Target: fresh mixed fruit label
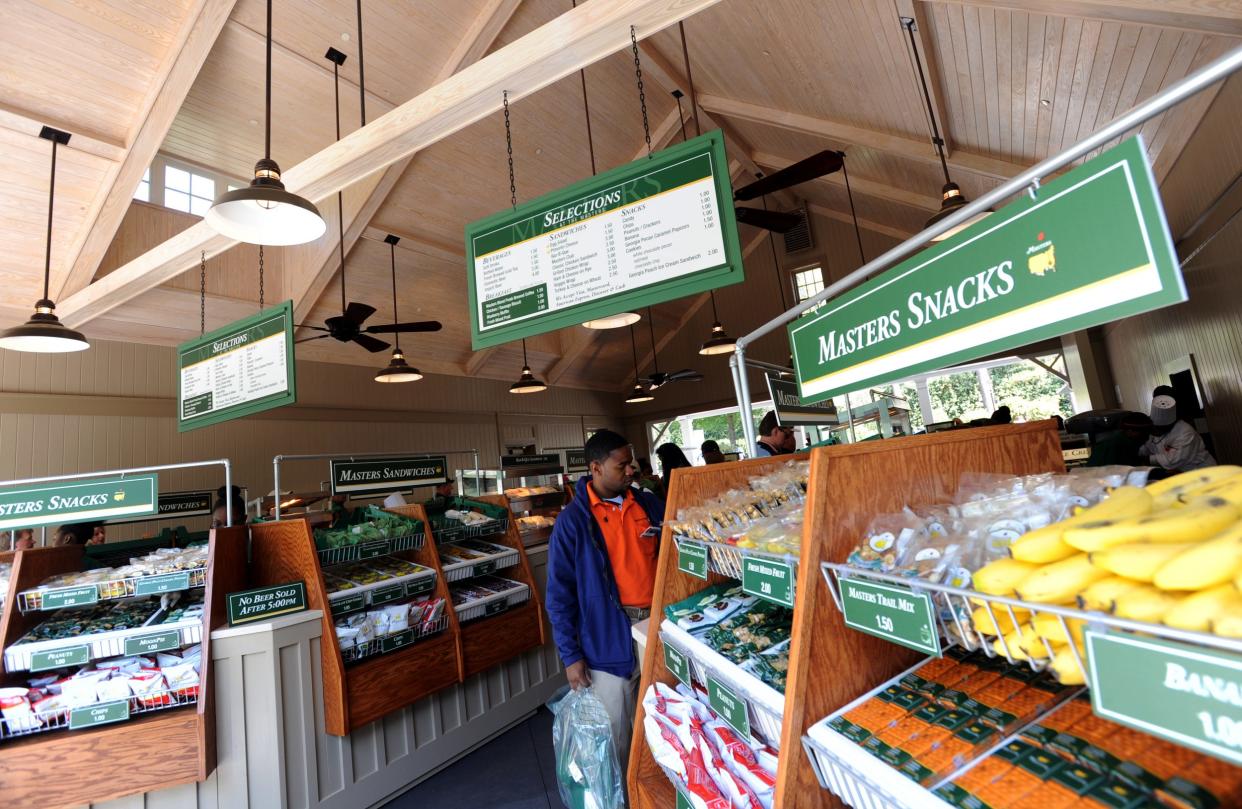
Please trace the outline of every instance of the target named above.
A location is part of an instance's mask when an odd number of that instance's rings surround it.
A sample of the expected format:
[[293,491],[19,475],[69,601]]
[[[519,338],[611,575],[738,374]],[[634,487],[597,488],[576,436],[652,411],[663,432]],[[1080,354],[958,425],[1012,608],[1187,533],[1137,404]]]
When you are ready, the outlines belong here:
[[934,656],[940,656],[941,650],[930,598],[926,593],[915,592],[908,588],[857,579],[841,578],[839,584],[845,623],[855,629]]
[[1085,634],[1093,709],[1101,716],[1242,766],[1242,656],[1219,650],[1151,638],[1121,631],[1101,632],[1089,629]]
[[742,583],[743,591],[779,605],[792,608],[794,604],[794,571],[790,564],[761,557],[744,556],[742,566]]

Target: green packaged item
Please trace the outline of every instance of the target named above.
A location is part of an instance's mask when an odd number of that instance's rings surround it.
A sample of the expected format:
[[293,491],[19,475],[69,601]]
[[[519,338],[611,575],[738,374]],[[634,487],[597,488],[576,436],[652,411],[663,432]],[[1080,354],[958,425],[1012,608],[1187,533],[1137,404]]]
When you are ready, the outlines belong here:
[[1097,785],[1084,796],[1113,809],[1139,809],[1150,805],[1147,794],[1117,780],[1109,782],[1104,782]]
[[1105,781],[1105,776],[1076,764],[1068,764],[1053,776],[1052,780],[1066,787],[1078,795],[1085,795]]

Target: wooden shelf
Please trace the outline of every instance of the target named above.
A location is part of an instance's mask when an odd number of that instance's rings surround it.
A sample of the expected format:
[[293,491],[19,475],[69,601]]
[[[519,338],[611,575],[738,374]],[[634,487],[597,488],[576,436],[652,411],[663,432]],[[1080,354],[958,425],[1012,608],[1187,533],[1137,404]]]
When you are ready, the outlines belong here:
[[[821,561],[844,562],[875,515],[900,511],[902,507],[951,502],[963,473],[986,472],[1017,475],[1064,471],[1055,422],[1050,421],[975,429],[813,449],[801,548],[775,805],[781,809],[814,809],[846,805],[819,785],[800,741],[811,725],[919,660],[919,654],[845,627],[820,572]],[[664,530],[652,609],[654,622],[643,662],[639,699],[651,682],[676,683],[666,666],[657,628],[664,607],[723,579],[712,572],[707,583],[678,571],[676,545],[668,528]],[[668,514],[705,501],[789,461],[785,456],[674,470],[666,510]],[[639,704],[628,774],[630,794],[637,809],[662,809],[672,805],[673,789],[656,786],[667,777],[654,761],[642,732],[643,709]]]
[[[196,708],[171,709],[94,729],[51,731],[0,743],[0,792],[8,805],[49,807],[76,806],[203,780],[215,769],[215,718],[211,680],[210,632],[226,623],[225,594],[245,588],[246,528],[238,527],[213,530],[210,541],[200,679],[200,695]],[[0,630],[0,646],[8,646],[48,615],[44,613],[21,614],[16,608],[16,592],[33,587],[51,575],[82,569],[82,546],[31,549],[17,553]],[[0,676],[24,682],[26,671],[4,676],[0,659]]]

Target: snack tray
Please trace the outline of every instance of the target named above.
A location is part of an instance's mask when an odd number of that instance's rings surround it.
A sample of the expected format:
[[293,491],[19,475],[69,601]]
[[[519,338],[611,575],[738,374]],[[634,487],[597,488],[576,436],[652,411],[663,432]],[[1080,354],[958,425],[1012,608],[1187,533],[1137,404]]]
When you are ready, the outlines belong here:
[[949,805],[926,788],[905,777],[849,740],[829,728],[826,719],[810,727],[802,740],[807,755],[821,785],[854,809],[891,809],[896,806],[905,809],[952,809]]
[[[518,564],[520,557],[518,550],[506,547],[504,551],[479,559],[468,560],[448,565],[441,563],[446,582],[454,582],[478,576],[487,575]],[[440,549],[452,553],[450,548],[444,547]]]
[[[71,713],[88,711],[111,703],[99,703],[82,708],[49,712],[45,715],[33,714],[19,719],[11,720],[0,717],[0,739],[20,737],[56,730],[70,729]],[[128,703],[128,712],[120,722],[137,715],[197,704],[199,686],[187,688],[151,692],[140,697],[132,696],[126,701],[117,700]]]
[[[89,587],[95,589],[94,597],[87,595],[85,599],[78,599],[78,605],[99,601],[120,599],[142,595],[152,595],[206,586],[207,566],[200,567],[143,576],[136,576],[75,585],[65,585],[56,587],[28,589],[17,594],[17,606],[22,613],[34,611],[60,609],[63,605],[58,604],[48,607],[43,606],[47,594],[62,591],[87,591]],[[144,582],[150,586],[152,579],[163,579],[149,592],[138,593],[139,583]],[[187,585],[183,587],[177,579],[182,574],[187,574]]]
[[317,553],[321,567],[377,557],[400,551],[421,549],[425,542],[425,533],[420,531],[398,537],[356,543],[335,548],[318,549]]
[[660,625],[661,642],[671,645],[687,658],[692,678],[706,689],[708,675],[732,690],[747,701],[751,731],[771,747],[779,750],[781,742],[781,730],[785,700],[784,695],[720,654],[666,618]]
[[697,540],[673,534],[679,546],[682,540],[707,547],[709,569],[713,572],[732,579],[742,580],[744,559],[748,557],[789,565],[793,575],[793,587],[796,595],[799,556],[787,553],[773,553],[757,549],[742,548],[728,544]]
[[530,596],[529,585],[515,582],[519,586],[507,591],[483,598],[454,606],[459,621],[463,622],[500,613],[512,607],[529,600]]
[[437,520],[433,527],[437,542],[444,543],[457,541],[463,539],[478,538],[505,532],[508,527],[508,512],[499,517],[471,525],[467,525],[455,520],[444,518]]
[[[429,593],[434,590],[436,573],[432,568],[422,571],[369,584],[359,585],[347,590],[333,592],[328,595],[329,606],[334,608],[342,602],[351,601],[362,595],[363,601],[357,608],[373,604],[376,592],[381,593],[380,604],[404,598]],[[332,609],[334,615],[355,611],[351,609],[340,610]],[[400,586],[401,593],[388,595],[389,590],[395,591]]]
[[[986,608],[994,626],[1017,625],[1028,622],[1041,615],[1055,616],[1060,622],[1062,630],[1069,634],[1068,620],[1087,621],[1087,628],[1101,631],[1105,629],[1135,632],[1201,647],[1207,650],[1242,654],[1242,640],[1121,618],[1110,614],[980,593],[972,590],[823,561],[821,568],[836,607],[842,610],[839,579],[866,579],[927,593],[931,600],[940,635],[946,646],[957,642],[969,651],[982,651],[990,657],[1002,656],[1012,664],[1024,660],[1035,670],[1046,669],[1054,653],[1049,641],[1042,641],[1044,655],[1038,654],[1039,648],[1029,657],[1014,654],[1002,635],[984,635],[975,629],[970,618],[976,608]],[[1082,671],[1088,672],[1087,662],[1074,643],[1070,647]],[[1023,621],[1017,621],[1014,610],[1028,610],[1033,615]]]
[[448,616],[446,611],[435,621],[382,637],[369,640],[362,644],[340,651],[344,662],[353,663],[379,655],[405,648],[426,638],[443,632],[448,627]]
[[158,634],[174,630],[180,633],[180,648],[202,642],[202,622],[201,617],[168,624],[155,624],[74,637],[9,645],[4,652],[5,670],[10,672],[30,670],[34,653],[84,646],[89,648],[89,661],[126,655],[126,639]]

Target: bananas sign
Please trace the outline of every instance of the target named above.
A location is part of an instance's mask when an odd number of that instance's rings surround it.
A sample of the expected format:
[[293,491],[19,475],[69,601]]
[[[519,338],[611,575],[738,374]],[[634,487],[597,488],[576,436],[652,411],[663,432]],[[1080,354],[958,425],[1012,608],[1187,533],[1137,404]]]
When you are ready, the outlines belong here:
[[808,402],[946,367],[1186,300],[1186,293],[1155,184],[1140,140],[1137,136],[1041,187],[951,238],[933,246],[824,306],[816,315],[791,323],[789,332],[802,400]]

